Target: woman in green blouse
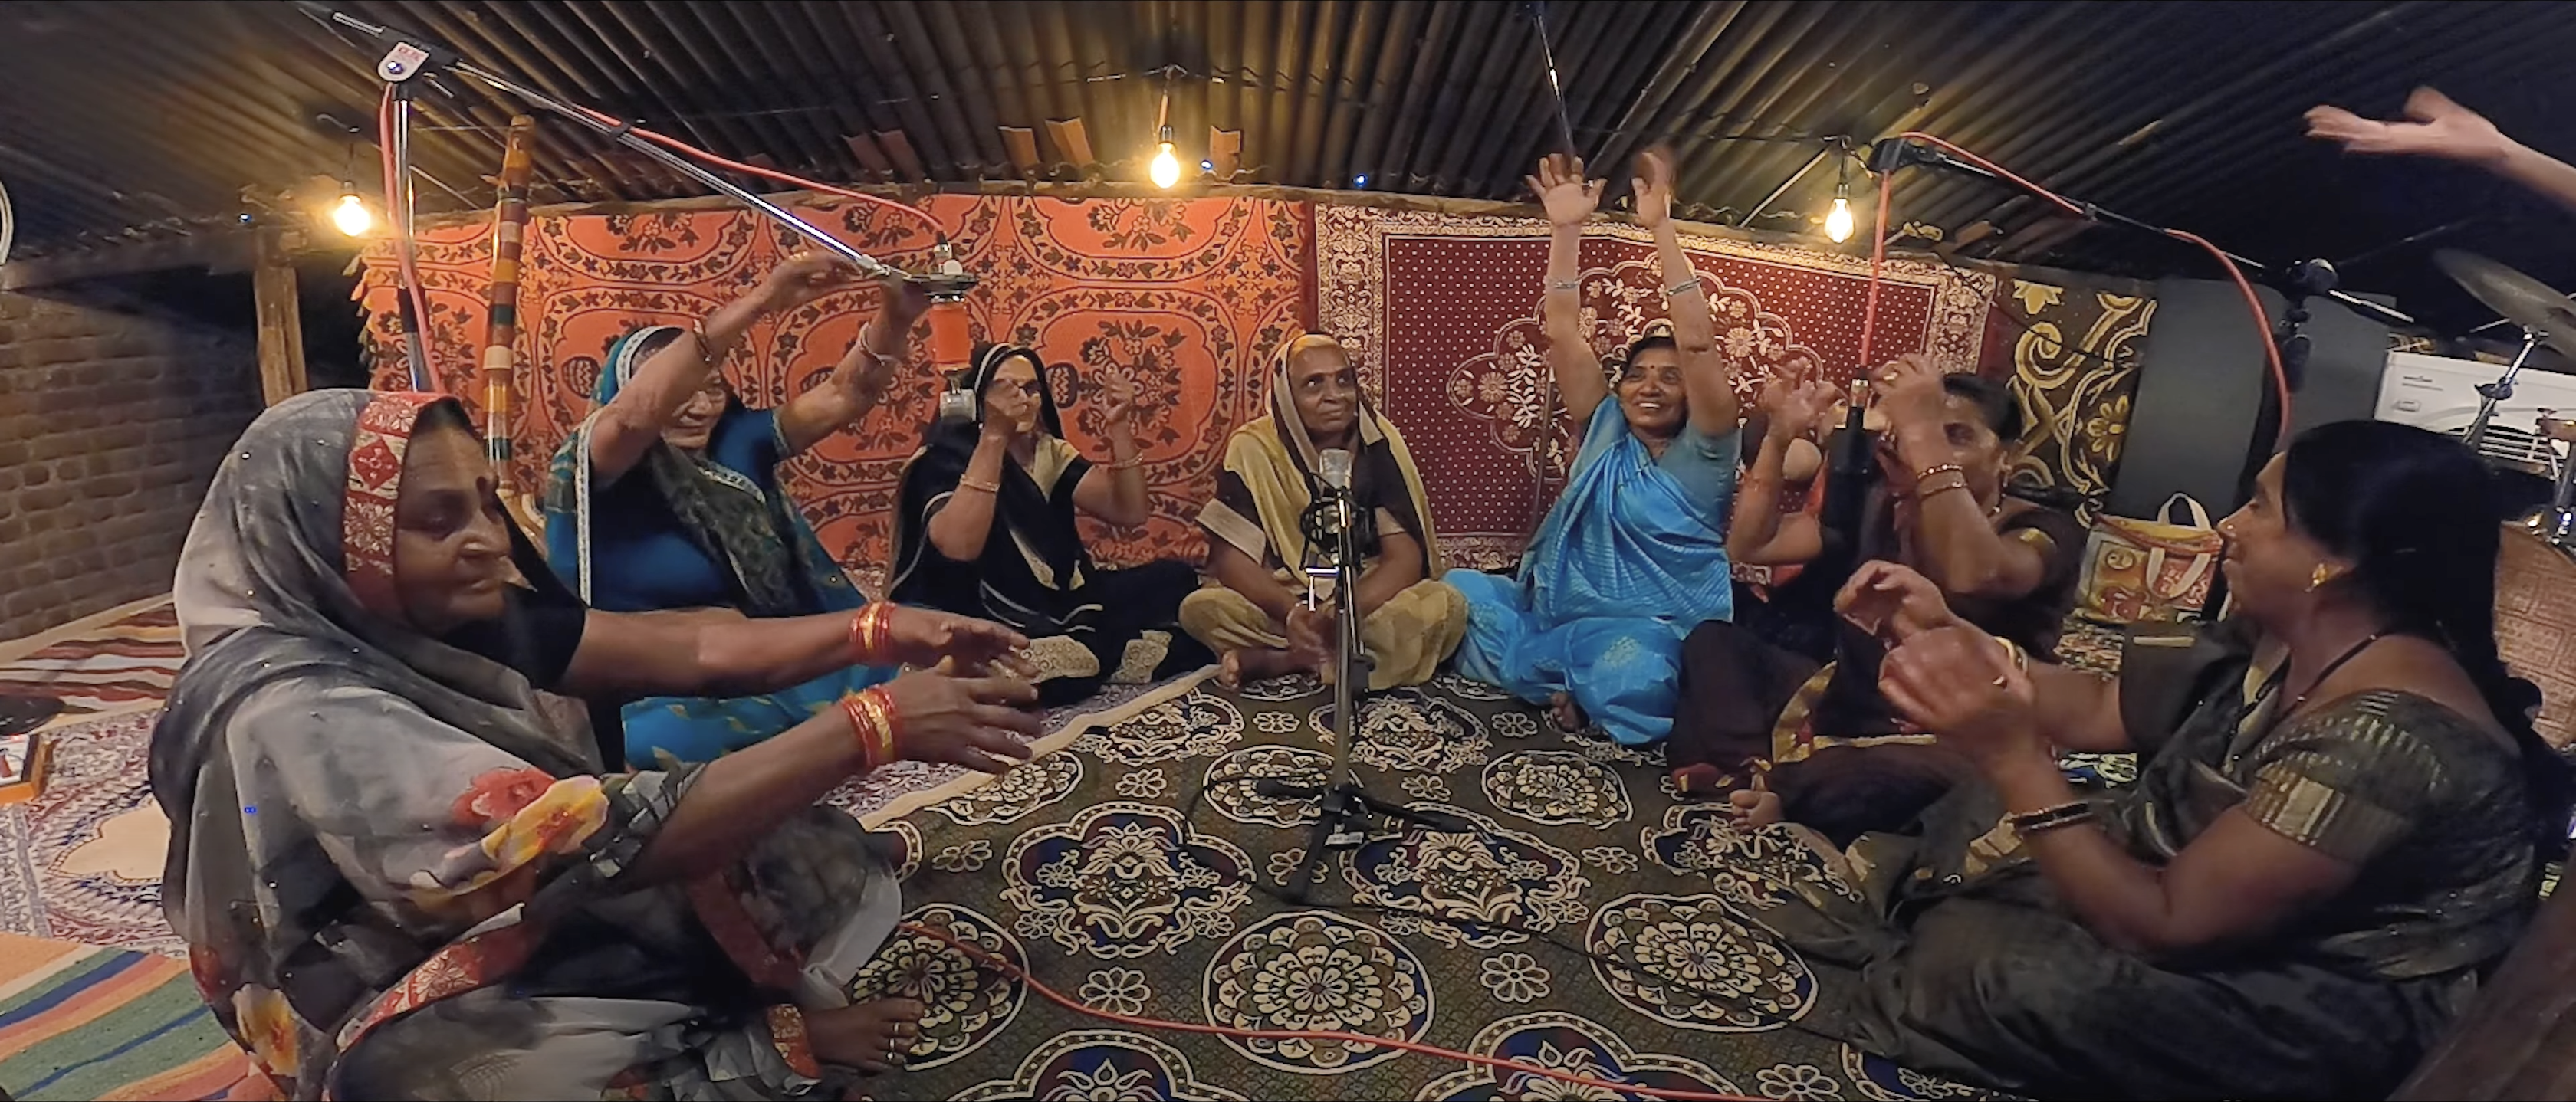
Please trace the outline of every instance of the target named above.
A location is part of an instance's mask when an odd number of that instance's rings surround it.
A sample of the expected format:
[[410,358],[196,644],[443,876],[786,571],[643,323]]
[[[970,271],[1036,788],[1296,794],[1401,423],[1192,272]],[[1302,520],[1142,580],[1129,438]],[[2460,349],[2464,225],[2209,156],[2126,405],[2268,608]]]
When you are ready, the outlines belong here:
[[[2535,903],[2539,852],[2565,844],[2567,769],[2530,728],[2538,693],[2506,672],[2494,648],[2493,573],[2501,532],[2486,469],[2455,442],[2403,425],[2349,421],[2308,430],[2262,472],[2252,501],[2222,524],[2238,617],[2198,636],[2175,627],[2133,633],[2118,680],[2038,665],[1952,616],[1929,581],[1888,563],[1865,566],[1841,597],[1846,616],[1894,641],[1881,684],[1893,704],[1975,762],[1986,783],[1963,786],[1923,815],[1917,835],[1864,835],[1806,897],[1755,910],[1757,919],[1812,955],[1865,969],[1823,1024],[1903,1066],[2049,1097],[2385,1097],[2437,1039],[2481,976],[2517,939]],[[2079,796],[2052,761],[2057,749],[2141,754],[2140,782],[2108,796]]]

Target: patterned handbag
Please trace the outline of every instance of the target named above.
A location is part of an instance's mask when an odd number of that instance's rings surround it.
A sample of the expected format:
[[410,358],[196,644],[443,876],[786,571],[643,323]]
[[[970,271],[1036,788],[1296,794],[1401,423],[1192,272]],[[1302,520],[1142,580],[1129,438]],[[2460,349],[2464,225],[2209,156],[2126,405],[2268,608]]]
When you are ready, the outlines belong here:
[[[2225,544],[2202,505],[2188,495],[2176,493],[2150,521],[2102,515],[2091,535],[2086,550],[2078,614],[2087,619],[2118,626],[2146,621],[2168,621],[2197,617],[2207,602]],[[2187,508],[2187,520],[2176,518],[2176,506]]]

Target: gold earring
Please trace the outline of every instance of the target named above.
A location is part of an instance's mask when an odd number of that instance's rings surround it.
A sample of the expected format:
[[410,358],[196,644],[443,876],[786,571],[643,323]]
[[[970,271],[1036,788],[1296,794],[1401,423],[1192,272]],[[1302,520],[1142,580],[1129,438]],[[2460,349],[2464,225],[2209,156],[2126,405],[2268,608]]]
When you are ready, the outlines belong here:
[[2330,566],[2321,563],[2317,565],[2312,573],[2308,590],[2314,592],[2333,580],[2336,576],[2334,570]]

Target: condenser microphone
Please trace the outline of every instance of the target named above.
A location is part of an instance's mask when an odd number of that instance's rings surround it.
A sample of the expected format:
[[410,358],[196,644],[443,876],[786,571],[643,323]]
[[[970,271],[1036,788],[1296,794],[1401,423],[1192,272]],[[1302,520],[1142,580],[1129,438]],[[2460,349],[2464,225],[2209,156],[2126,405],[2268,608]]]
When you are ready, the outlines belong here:
[[1350,486],[1354,458],[1349,450],[1336,448],[1321,450],[1319,457],[1320,477],[1325,485],[1338,492],[1347,492]]

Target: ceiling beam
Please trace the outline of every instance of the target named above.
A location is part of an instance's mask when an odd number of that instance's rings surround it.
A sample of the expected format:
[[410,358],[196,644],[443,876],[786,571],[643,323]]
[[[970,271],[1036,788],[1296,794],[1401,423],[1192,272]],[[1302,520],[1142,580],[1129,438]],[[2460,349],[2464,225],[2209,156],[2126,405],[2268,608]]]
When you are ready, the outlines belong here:
[[0,263],[0,291],[25,291],[81,281],[179,269],[199,269],[218,274],[248,270],[252,265],[253,243],[249,234],[228,231],[190,235],[160,240],[114,244],[73,252]]

